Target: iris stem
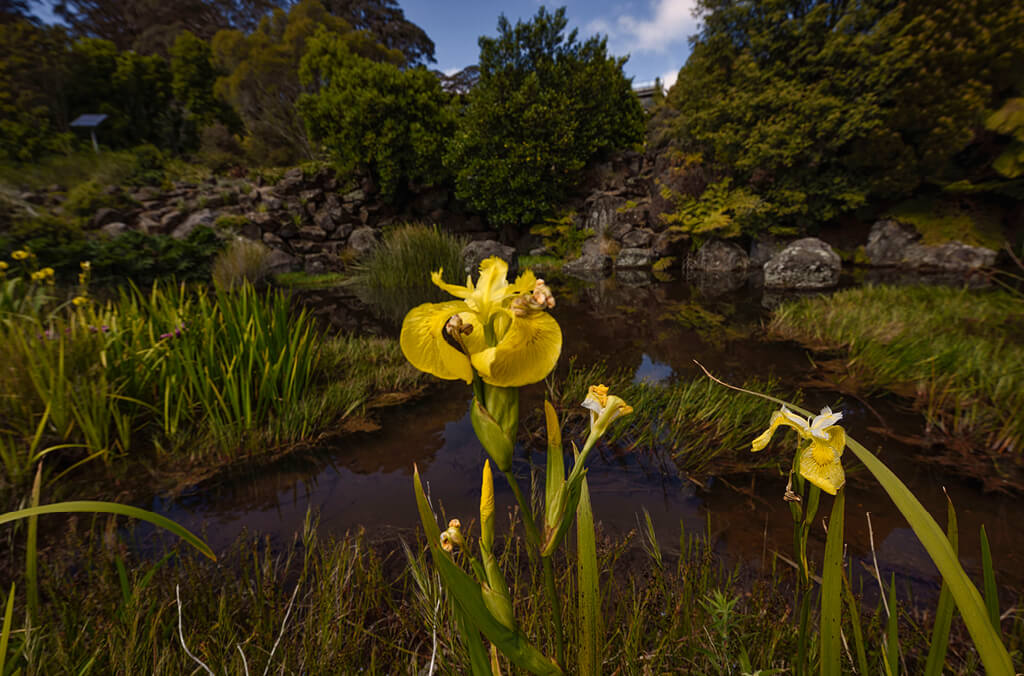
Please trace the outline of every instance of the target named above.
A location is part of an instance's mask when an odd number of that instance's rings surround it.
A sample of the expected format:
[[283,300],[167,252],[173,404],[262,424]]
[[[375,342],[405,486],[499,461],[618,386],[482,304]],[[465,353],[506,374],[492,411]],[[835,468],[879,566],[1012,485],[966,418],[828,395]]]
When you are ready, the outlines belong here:
[[554,637],[557,663],[564,671],[565,667],[564,644],[562,621],[562,609],[560,600],[555,587],[553,564],[551,556],[542,557],[542,564],[546,590],[552,606],[551,615],[551,630]]
[[517,479],[511,471],[503,471],[504,474],[512,490],[523,516],[524,524],[527,536],[534,549],[539,552],[542,545],[540,533],[536,525],[530,504],[526,499],[519,486]]

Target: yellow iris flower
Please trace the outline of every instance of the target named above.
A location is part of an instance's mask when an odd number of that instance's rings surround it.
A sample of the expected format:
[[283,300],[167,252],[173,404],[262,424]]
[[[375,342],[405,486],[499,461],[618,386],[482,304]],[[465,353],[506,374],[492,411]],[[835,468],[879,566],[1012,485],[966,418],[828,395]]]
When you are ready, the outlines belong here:
[[406,316],[401,329],[400,344],[407,359],[418,369],[445,379],[472,382],[475,370],[485,383],[500,387],[517,387],[540,381],[552,370],[560,354],[563,337],[558,322],[544,311],[554,306],[554,300],[547,286],[530,271],[523,272],[511,285],[507,280],[508,264],[499,258],[491,257],[481,262],[479,279],[475,285],[469,277],[465,286],[443,282],[441,269],[431,274],[432,283],[461,300],[424,304],[412,309]]
[[598,437],[603,436],[609,425],[618,418],[633,412],[633,408],[618,396],[608,394],[609,388],[602,384],[589,387],[588,393],[581,405],[590,411],[591,433],[596,433]]
[[780,411],[774,412],[769,427],[764,433],[752,441],[751,450],[756,452],[765,448],[780,425],[784,425],[795,429],[801,438],[811,442],[801,453],[799,464],[801,476],[822,490],[833,495],[845,485],[845,474],[840,460],[846,443],[845,431],[841,426],[834,424],[842,418],[842,413],[833,413],[829,407],[824,407],[819,415],[810,420],[806,420],[783,406]]

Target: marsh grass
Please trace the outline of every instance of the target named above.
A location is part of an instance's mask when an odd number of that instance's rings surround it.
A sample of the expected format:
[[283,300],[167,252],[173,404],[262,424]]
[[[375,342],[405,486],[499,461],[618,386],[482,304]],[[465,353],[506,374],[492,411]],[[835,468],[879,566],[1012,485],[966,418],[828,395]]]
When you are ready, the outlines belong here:
[[319,338],[307,313],[295,311],[281,293],[262,294],[247,284],[233,292],[216,293],[157,284],[147,294],[132,288],[113,300],[42,317],[20,316],[0,327],[0,458],[3,462],[2,483],[14,486],[25,483],[41,448],[56,447],[46,467],[58,476],[84,460],[114,462],[132,454],[153,452],[173,465],[218,464],[278,451],[275,447],[314,438],[349,417],[412,396],[421,389],[424,377],[407,364],[394,340],[349,337]]
[[430,283],[430,274],[442,268],[444,280],[451,283],[464,283],[464,264],[461,253],[466,241],[461,238],[432,227],[416,224],[399,226],[386,233],[381,243],[365,262],[356,267],[350,282],[358,295],[381,316],[393,321],[400,321],[413,306],[426,302],[436,302],[450,299],[449,295]]
[[274,276],[274,284],[285,288],[304,289],[319,289],[335,287],[345,282],[350,277],[345,273],[333,273],[313,274],[302,271],[296,271],[278,274]]
[[263,283],[267,275],[267,265],[270,249],[264,243],[237,236],[215,257],[211,267],[211,275],[213,283],[219,289],[232,289],[248,283],[258,287]]
[[930,430],[951,443],[995,454],[1018,455],[1024,447],[1024,418],[1018,414],[1024,406],[1024,306],[1018,297],[1002,291],[980,292],[944,287],[894,287],[881,286],[844,290],[831,296],[796,300],[778,307],[769,328],[778,337],[797,340],[814,348],[844,351],[840,376],[851,377],[869,391],[888,390],[912,399],[914,407],[926,416]]
[[[775,407],[771,402],[749,397],[718,387],[706,378],[673,381],[664,385],[632,382],[632,373],[627,370],[615,370],[602,363],[580,368],[574,362],[559,387],[558,400],[570,411],[583,400],[590,385],[603,383],[634,408],[634,412],[608,433],[604,441],[629,449],[664,448],[672,455],[681,470],[696,473],[707,472],[713,465],[728,466],[739,460],[744,467],[766,459],[749,454],[750,441],[760,433]],[[778,396],[782,395],[777,380],[749,380],[743,387]],[[585,422],[582,416],[576,416],[577,426]]]
[[[214,564],[179,546],[160,558],[139,559],[100,520],[75,522],[62,534],[61,555],[42,558],[40,615],[25,644],[19,631],[11,643],[24,652],[17,661],[26,676],[67,673],[129,674],[202,673],[182,649],[175,589],[180,587],[182,635],[186,646],[216,674],[269,673],[300,674],[398,673],[425,674],[433,658],[436,673],[469,673],[469,665],[450,611],[450,601],[432,572],[423,542],[376,541],[362,532],[337,538],[317,536],[317,523],[310,520],[292,542],[273,547],[269,540],[243,535]],[[723,563],[707,533],[680,532],[678,542],[658,542],[652,527],[643,526],[623,539],[598,538],[604,635],[602,659],[604,673],[637,674],[664,673],[781,673],[790,668],[797,641],[792,592],[795,577],[789,567],[768,562],[762,572]],[[541,572],[529,563],[518,520],[511,515],[511,536],[495,545],[516,606],[516,615],[527,634],[536,636],[547,613],[545,595],[535,593]],[[901,591],[898,612],[900,648],[907,673],[921,673],[933,619]],[[959,619],[955,621],[946,673],[970,674],[979,668]],[[560,558],[556,563],[557,585],[570,605],[565,610],[566,636],[577,636],[574,579]],[[866,635],[878,636],[886,630],[884,609],[863,607]],[[1004,621],[1004,634],[1012,651],[1021,647],[1022,623],[1015,616]],[[880,664],[882,642],[870,642],[866,650],[869,664]],[[567,673],[579,673],[576,651],[568,650]],[[24,610],[25,598],[19,586],[15,616]]]

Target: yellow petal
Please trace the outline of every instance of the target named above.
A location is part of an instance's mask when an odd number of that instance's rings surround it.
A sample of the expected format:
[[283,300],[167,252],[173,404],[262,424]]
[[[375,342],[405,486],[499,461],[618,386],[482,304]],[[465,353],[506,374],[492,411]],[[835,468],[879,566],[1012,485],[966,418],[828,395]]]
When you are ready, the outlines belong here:
[[[820,443],[812,443],[802,452],[800,460],[800,474],[805,479],[829,494],[835,495],[845,484],[845,473],[838,456],[830,447]],[[831,459],[823,462],[829,455]]]
[[[469,358],[446,341],[443,335],[444,327],[452,315],[459,314],[465,322],[475,324],[475,316],[466,311],[466,303],[459,301],[450,301],[445,303],[427,303],[412,309],[404,319],[400,336],[400,345],[405,356],[414,367],[443,379],[453,380],[459,379],[472,383],[473,373]],[[474,325],[474,333],[482,332],[478,325]]]
[[534,273],[530,270],[527,270],[518,276],[514,282],[508,288],[508,295],[516,295],[524,293],[532,293],[535,287],[537,279]]
[[768,444],[773,436],[779,425],[787,421],[780,411],[775,411],[772,415],[768,429],[752,441],[751,446],[751,452],[757,452],[763,450]]
[[491,347],[472,354],[472,363],[486,383],[503,387],[517,387],[537,382],[546,377],[554,367],[560,354],[562,342],[561,330],[556,320],[546,313],[539,313],[532,316],[513,319],[508,330],[496,347]]
[[443,268],[431,273],[431,280],[433,284],[455,297],[464,299],[470,296],[473,291],[473,285],[471,279],[467,277],[467,286],[462,286],[448,283],[443,281]]
[[490,320],[490,316],[500,305],[505,296],[505,291],[508,287],[507,278],[508,264],[499,257],[493,256],[481,261],[479,278],[471,295],[467,297],[467,305],[474,311],[480,314],[482,320],[485,324]]

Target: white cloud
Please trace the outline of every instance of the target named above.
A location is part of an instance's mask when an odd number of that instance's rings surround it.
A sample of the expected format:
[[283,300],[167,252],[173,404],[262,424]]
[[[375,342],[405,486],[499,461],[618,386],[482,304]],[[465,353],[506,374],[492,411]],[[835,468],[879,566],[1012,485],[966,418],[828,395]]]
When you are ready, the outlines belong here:
[[446,76],[450,77],[460,72],[463,69],[455,67],[456,68],[449,68],[442,71]]
[[614,48],[610,51],[614,53],[628,52],[633,53],[648,52],[665,53],[671,45],[685,44],[689,36],[696,32],[698,21],[692,14],[697,0],[650,0],[647,9],[647,16],[639,16],[624,14],[615,17],[612,21],[602,18],[595,19],[588,24],[588,30],[607,33]]

